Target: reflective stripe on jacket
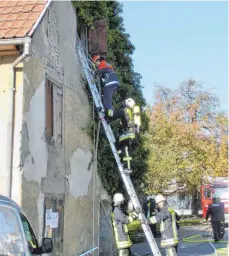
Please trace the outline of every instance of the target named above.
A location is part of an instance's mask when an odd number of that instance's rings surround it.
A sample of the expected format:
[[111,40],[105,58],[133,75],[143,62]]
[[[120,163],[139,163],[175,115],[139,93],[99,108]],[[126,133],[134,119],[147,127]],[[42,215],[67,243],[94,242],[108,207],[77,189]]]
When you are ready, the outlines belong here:
[[114,231],[116,243],[118,249],[122,249],[131,247],[132,243],[129,236],[128,232],[128,228],[127,225],[130,221],[130,217],[127,216],[120,207],[114,207],[114,210],[111,215],[113,228],[114,228]]
[[150,220],[152,223],[153,224],[160,222],[160,230],[162,235],[161,246],[163,248],[177,245],[179,241],[178,242],[177,228],[176,221],[177,223],[178,216],[174,210],[167,204],[165,204],[165,206],[154,216],[150,218]]

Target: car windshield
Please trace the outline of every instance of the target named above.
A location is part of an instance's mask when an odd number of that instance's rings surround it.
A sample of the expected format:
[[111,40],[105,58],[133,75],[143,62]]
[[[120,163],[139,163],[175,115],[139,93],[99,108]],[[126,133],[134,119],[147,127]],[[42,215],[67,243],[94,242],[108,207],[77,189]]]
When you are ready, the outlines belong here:
[[2,205],[0,205],[0,255],[3,256],[23,256],[27,255],[26,251],[27,252],[25,244],[23,238],[23,232],[21,228],[17,213],[15,209]]

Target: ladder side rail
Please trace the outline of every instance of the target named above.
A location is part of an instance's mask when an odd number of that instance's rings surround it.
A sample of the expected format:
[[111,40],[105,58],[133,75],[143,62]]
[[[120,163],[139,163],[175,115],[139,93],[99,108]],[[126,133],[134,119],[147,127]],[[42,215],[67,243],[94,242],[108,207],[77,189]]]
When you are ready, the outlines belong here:
[[85,75],[89,85],[89,87],[91,91],[95,104],[97,108],[103,107],[102,102],[99,95],[97,88],[95,83],[93,83],[93,79],[90,73],[89,72],[88,68],[86,64],[85,57],[82,53],[80,47],[77,47],[78,52],[84,71]]

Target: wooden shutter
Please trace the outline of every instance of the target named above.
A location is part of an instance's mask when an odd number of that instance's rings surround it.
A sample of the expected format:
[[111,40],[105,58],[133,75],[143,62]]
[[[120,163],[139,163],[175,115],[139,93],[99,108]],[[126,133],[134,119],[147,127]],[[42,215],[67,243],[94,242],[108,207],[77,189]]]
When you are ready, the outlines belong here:
[[53,91],[52,84],[47,78],[46,80],[45,88],[46,100],[46,135],[48,138],[52,138],[53,134]]
[[94,21],[94,29],[89,28],[89,53],[92,55],[97,54],[106,55],[107,49],[107,35],[106,24],[104,20],[96,20],[98,21]]
[[53,117],[54,125],[53,123],[54,129],[54,140],[59,143],[62,143],[62,109],[63,103],[62,90],[61,88],[57,86],[53,86],[53,103],[54,107],[53,112]]

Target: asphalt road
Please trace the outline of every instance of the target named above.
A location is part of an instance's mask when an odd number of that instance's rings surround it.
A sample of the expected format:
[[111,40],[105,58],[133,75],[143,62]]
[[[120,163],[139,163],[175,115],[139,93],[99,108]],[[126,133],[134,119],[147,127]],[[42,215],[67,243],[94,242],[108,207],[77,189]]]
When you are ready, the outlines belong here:
[[[188,238],[188,241],[186,242],[182,240],[180,241],[178,249],[178,256],[204,256],[222,255],[227,255],[229,254],[225,254],[225,249],[223,254],[220,253],[216,254],[217,249],[221,248],[225,248],[227,247],[227,243],[218,243],[210,242],[212,243],[201,241],[204,240],[210,240],[212,237],[212,233],[210,233],[211,229],[209,225],[202,225],[198,226],[186,227],[180,229],[180,237],[188,237],[194,234],[204,234],[209,236],[204,236],[192,237]],[[143,256],[148,256],[153,255],[149,247],[147,242],[139,244],[137,244],[133,245],[131,249],[134,255],[139,256]],[[228,241],[228,229],[227,227],[224,239],[226,241]],[[160,248],[160,239],[156,239],[157,243]],[[163,249],[161,249],[162,256],[165,256],[165,253]],[[195,241],[193,242],[190,241]]]

